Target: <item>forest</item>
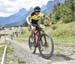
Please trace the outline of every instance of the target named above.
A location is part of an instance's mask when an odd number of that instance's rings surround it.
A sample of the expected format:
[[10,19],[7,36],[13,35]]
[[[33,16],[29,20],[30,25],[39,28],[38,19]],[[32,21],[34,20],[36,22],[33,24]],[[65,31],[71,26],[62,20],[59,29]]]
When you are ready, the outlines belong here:
[[53,23],[57,23],[57,22],[61,21],[65,23],[74,22],[75,20],[75,0],[65,0],[65,2],[63,3],[56,3],[58,4],[54,5],[54,9],[53,9],[51,14],[50,15],[52,19]]

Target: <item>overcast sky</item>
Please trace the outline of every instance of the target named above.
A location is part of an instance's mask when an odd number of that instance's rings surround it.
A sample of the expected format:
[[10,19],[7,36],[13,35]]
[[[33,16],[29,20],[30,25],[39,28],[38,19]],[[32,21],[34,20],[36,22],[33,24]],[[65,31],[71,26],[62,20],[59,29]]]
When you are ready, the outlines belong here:
[[47,4],[48,1],[54,1],[52,0],[0,0],[0,16],[8,16],[13,14],[19,11],[19,9],[24,8],[26,8],[26,10],[29,10],[30,7],[40,6],[40,7]]

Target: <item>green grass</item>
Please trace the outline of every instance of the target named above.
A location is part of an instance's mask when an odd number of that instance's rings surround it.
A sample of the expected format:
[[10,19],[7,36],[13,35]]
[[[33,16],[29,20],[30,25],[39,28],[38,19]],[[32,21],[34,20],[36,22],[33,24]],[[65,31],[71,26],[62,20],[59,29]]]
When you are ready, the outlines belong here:
[[24,29],[24,33],[18,37],[16,39],[20,41],[23,41],[28,40],[29,35],[30,35],[29,27],[27,27]]
[[69,46],[75,46],[75,22],[67,23],[67,24],[60,22],[56,24],[51,27],[55,27],[55,28],[52,32],[53,37],[54,41],[55,44],[59,44]]
[[8,45],[7,51],[7,55],[6,64],[20,64],[18,61],[18,57],[14,57],[16,56],[12,53],[14,52],[12,47],[9,47]]
[[54,37],[59,39],[60,38],[64,40],[75,40],[74,37],[75,39],[75,22],[70,22],[72,23],[66,23],[68,24],[62,23],[58,23],[55,25],[53,25],[57,28],[54,30],[53,31],[53,35]]
[[0,57],[2,55],[4,50],[4,46],[2,47],[0,47]]

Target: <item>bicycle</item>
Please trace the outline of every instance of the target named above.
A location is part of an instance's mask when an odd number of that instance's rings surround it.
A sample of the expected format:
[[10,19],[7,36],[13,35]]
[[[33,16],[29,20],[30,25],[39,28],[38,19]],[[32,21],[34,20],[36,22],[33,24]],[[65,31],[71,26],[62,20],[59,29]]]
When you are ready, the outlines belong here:
[[[29,45],[30,51],[31,49],[34,55],[36,51],[36,49],[37,47],[39,51],[41,56],[46,59],[49,59],[53,54],[54,49],[54,45],[52,37],[45,33],[45,32],[39,25],[38,28],[32,36],[29,36]],[[36,43],[36,34],[39,33],[38,38]]]

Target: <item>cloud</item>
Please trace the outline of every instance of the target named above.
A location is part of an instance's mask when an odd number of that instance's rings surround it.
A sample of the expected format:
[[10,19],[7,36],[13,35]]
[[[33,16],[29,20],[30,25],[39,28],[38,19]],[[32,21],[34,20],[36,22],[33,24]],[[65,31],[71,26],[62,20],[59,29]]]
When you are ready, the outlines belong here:
[[48,1],[53,1],[51,0],[0,0],[0,16],[12,15],[10,14],[15,13],[18,11],[20,10],[18,9],[25,8],[27,9],[25,10],[29,10],[30,7],[40,6],[40,7],[47,4]]

